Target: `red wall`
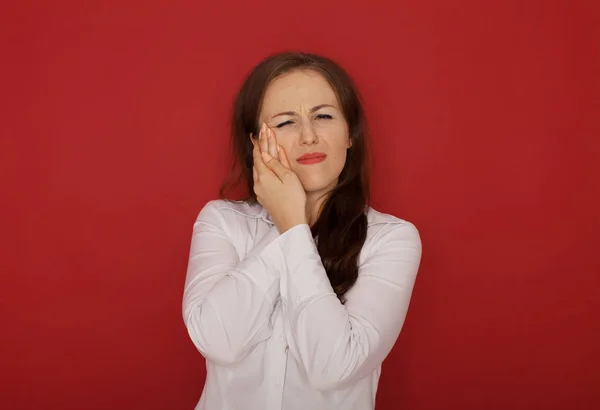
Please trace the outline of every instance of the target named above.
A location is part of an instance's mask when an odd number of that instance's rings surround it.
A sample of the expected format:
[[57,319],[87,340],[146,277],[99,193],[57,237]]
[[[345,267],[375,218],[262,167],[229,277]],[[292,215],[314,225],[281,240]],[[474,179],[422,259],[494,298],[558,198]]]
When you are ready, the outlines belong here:
[[363,92],[372,125],[375,158],[373,186],[374,206],[413,221],[422,232],[424,255],[408,319],[398,344],[384,366],[378,401],[378,410],[462,409],[600,409],[600,263],[598,259],[600,219],[600,4],[596,1],[420,1],[352,6],[322,2],[265,2],[264,6],[218,2],[119,2],[17,2],[1,11],[2,72],[1,171],[1,385],[0,407],[7,409],[192,409],[200,395],[204,378],[203,360],[188,338],[179,312],[193,220],[206,201],[214,197],[226,167],[227,124],[230,102],[244,73],[267,53],[288,48],[320,51],[340,61],[356,78]]

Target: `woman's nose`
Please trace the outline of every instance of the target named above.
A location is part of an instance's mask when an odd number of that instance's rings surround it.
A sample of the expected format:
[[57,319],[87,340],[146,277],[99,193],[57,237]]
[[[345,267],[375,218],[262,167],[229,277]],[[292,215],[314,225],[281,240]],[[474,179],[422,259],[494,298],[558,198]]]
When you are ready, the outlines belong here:
[[301,131],[300,140],[301,144],[306,144],[311,145],[317,142],[318,138],[313,127],[311,123],[309,122],[310,123],[306,123],[302,126]]

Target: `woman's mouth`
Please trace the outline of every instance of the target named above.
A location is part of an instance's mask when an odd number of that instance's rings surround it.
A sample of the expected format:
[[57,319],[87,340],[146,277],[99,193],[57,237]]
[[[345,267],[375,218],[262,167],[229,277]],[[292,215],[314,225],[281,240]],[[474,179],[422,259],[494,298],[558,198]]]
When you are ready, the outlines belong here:
[[308,153],[303,155],[299,157],[296,161],[301,164],[306,165],[319,163],[325,160],[327,156],[325,153],[316,152],[314,153]]

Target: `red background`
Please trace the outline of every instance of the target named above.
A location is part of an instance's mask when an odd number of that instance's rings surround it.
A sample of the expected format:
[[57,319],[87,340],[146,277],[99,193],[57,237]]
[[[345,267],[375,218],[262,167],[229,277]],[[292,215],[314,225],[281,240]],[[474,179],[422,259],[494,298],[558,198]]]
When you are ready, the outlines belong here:
[[179,311],[193,220],[206,201],[214,198],[227,166],[227,125],[230,103],[243,75],[267,53],[290,48],[324,53],[339,61],[354,75],[364,95],[374,135],[373,206],[414,222],[421,231],[425,251],[406,325],[393,352],[384,364],[377,409],[600,409],[600,265],[598,257],[600,218],[600,7],[598,1],[405,1],[351,6],[343,2],[166,2],[119,1],[15,2],[1,6],[2,84],[1,158],[2,198],[1,402],[3,409],[192,409],[200,395],[204,378],[203,360],[187,336]]

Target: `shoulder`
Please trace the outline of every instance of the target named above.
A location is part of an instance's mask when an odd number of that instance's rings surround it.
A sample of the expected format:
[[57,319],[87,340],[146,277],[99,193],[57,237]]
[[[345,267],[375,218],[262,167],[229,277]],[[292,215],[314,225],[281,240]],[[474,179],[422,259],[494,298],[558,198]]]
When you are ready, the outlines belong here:
[[196,224],[208,224],[226,231],[243,229],[243,227],[249,227],[249,224],[260,222],[271,224],[263,207],[258,204],[252,205],[245,201],[235,201],[220,199],[215,199],[207,202],[201,210],[196,220]]
[[381,212],[373,208],[369,207],[367,210],[367,218],[368,224],[367,239],[365,244],[368,248],[367,253],[372,254],[383,246],[388,247],[392,246],[395,247],[400,246],[413,248],[420,254],[422,244],[420,234],[417,228],[413,223],[393,215]]
[[220,214],[226,216],[233,213],[246,218],[261,218],[264,210],[260,205],[252,205],[245,201],[235,201],[218,199],[208,201],[201,211],[199,217],[208,214],[213,215]]

